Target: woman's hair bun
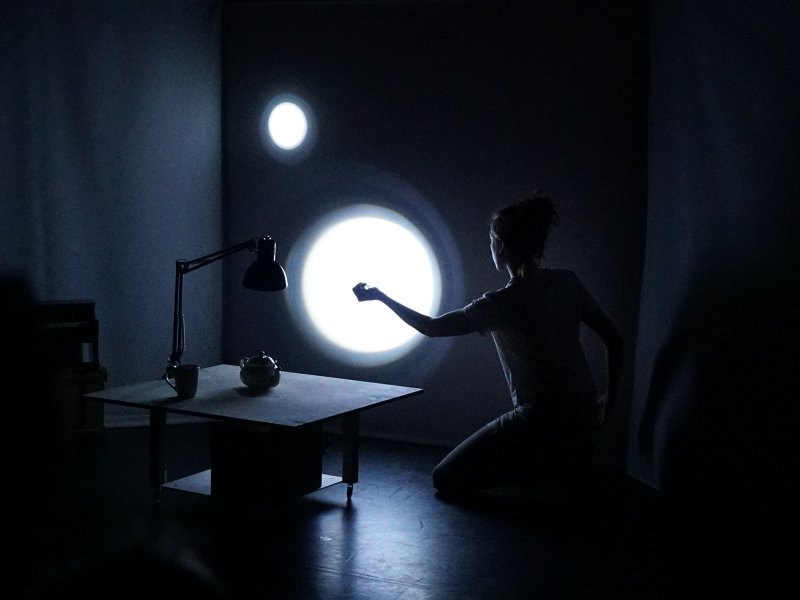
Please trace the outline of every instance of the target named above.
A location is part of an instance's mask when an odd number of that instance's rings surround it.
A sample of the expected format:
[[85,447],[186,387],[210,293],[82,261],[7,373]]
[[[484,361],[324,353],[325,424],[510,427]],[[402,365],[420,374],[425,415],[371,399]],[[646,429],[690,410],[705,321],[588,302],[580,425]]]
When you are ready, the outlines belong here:
[[557,223],[557,214],[553,203],[550,198],[542,195],[537,191],[531,196],[525,198],[517,204],[516,218],[523,222],[528,226],[538,229],[543,228],[549,228],[550,225]]
[[524,261],[534,258],[539,258],[543,256],[545,242],[548,235],[550,226],[557,223],[558,216],[553,203],[550,198],[543,195],[538,191],[514,204],[506,207],[494,213],[491,222],[492,233],[501,240],[518,257]]

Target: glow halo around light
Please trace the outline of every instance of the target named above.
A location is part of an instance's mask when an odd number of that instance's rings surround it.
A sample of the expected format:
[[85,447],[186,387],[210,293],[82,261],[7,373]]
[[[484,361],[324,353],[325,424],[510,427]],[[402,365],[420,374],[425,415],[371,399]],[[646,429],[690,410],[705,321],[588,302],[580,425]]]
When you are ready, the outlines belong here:
[[265,107],[261,115],[259,126],[261,141],[274,159],[287,164],[295,164],[301,161],[311,153],[316,137],[316,121],[310,105],[297,95],[285,93],[273,97]]
[[373,205],[357,205],[335,212],[308,233],[306,242],[307,252],[297,259],[302,261],[299,280],[302,308],[307,331],[318,340],[323,340],[325,349],[338,358],[363,365],[385,364],[411,350],[423,337],[403,322],[380,302],[358,302],[351,289],[359,281],[378,287],[396,300],[424,314],[432,315],[439,309],[441,298],[441,275],[438,263],[426,239],[410,221],[394,211]]

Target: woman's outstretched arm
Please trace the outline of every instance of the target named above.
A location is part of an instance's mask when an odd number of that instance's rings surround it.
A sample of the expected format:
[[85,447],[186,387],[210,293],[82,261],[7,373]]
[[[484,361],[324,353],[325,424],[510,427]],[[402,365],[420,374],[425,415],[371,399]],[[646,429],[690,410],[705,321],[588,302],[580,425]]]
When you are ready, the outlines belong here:
[[368,301],[380,301],[396,314],[399,318],[422,334],[429,337],[438,337],[462,335],[476,331],[461,310],[454,311],[435,317],[431,317],[422,314],[396,301],[375,287],[370,287],[365,283],[359,283],[352,289],[359,302]]

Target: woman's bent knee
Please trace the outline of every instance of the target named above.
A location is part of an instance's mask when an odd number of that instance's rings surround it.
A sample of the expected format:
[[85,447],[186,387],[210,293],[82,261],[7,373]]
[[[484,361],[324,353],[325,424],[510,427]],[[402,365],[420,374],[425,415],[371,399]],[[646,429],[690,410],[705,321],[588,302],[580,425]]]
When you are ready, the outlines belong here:
[[433,485],[436,490],[441,492],[447,488],[447,478],[444,473],[445,469],[443,469],[441,463],[433,469],[432,476]]
[[454,476],[454,470],[448,465],[447,460],[443,460],[433,469],[432,476],[433,486],[440,494],[447,495],[455,495],[463,492],[463,482],[459,478]]

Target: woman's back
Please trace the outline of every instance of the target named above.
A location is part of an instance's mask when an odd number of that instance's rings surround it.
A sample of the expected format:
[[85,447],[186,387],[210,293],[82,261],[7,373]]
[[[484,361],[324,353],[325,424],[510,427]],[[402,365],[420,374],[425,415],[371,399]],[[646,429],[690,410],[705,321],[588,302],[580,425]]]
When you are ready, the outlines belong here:
[[483,332],[490,331],[494,338],[514,404],[535,404],[538,397],[555,395],[596,394],[594,380],[580,344],[580,322],[598,308],[594,300],[574,273],[566,270],[538,269],[524,278],[513,277],[506,287],[486,294],[466,307],[464,312],[476,328]]

